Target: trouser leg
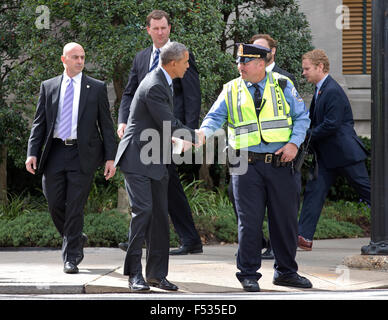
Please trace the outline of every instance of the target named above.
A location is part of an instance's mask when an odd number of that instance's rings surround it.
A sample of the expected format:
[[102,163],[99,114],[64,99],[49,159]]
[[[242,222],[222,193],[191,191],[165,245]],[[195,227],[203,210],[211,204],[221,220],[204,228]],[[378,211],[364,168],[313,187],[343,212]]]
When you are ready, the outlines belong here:
[[371,190],[370,181],[367,169],[364,161],[361,161],[352,165],[344,167],[339,169],[340,173],[346,177],[350,184],[357,192],[362,200],[371,205]]
[[262,276],[258,271],[261,265],[261,257],[258,253],[262,248],[262,224],[264,216],[266,200],[267,196],[263,179],[260,173],[255,169],[255,165],[248,165],[248,170],[246,174],[242,175],[232,175],[233,191],[238,219],[238,243],[237,268],[241,271],[235,274],[239,280],[248,279],[258,279]]
[[166,277],[168,273],[169,251],[169,231],[168,208],[167,194],[168,176],[166,175],[165,177],[157,181],[153,180],[151,186],[153,203],[151,223],[146,236],[147,240],[146,276],[147,279],[161,279]]
[[194,223],[190,206],[179,177],[179,175],[175,164],[169,164],[167,167],[169,172],[168,193],[168,211],[175,230],[179,236],[181,244],[188,246],[195,245],[201,243],[201,240],[197,231]]
[[295,260],[297,245],[297,216],[299,207],[300,199],[301,182],[299,173],[293,173],[291,169],[283,167],[275,168],[264,164],[266,172],[266,182],[268,198],[268,212],[269,232],[271,236],[271,243],[275,257],[275,269],[278,274],[295,273],[298,268]]
[[313,238],[325,200],[329,190],[335,179],[336,175],[335,170],[331,170],[324,167],[322,163],[319,163],[318,177],[316,179],[308,181],[308,182],[305,188],[304,197],[301,211],[298,224],[298,233],[306,239],[313,240]]
[[152,196],[151,179],[147,177],[135,174],[128,173],[124,173],[126,181],[128,194],[131,203],[132,215],[129,230],[128,250],[127,251],[124,263],[124,267],[123,274],[130,276],[142,272],[141,258],[142,256],[142,247],[145,241],[147,230],[149,228],[152,216]]

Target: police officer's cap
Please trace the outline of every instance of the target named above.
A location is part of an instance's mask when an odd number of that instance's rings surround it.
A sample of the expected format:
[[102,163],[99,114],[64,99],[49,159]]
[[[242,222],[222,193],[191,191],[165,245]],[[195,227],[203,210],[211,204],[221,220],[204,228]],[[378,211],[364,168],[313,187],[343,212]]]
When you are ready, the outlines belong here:
[[238,49],[236,63],[246,63],[252,60],[262,58],[266,58],[267,54],[271,52],[271,50],[262,46],[255,44],[244,44],[240,43],[236,45],[239,45]]

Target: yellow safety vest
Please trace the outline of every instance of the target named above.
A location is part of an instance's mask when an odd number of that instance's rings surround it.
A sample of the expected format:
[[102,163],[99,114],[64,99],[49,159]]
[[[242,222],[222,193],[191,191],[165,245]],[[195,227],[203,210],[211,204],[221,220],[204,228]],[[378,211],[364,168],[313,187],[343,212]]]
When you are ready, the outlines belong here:
[[283,91],[279,85],[278,79],[289,79],[286,77],[274,72],[269,72],[262,97],[261,109],[258,120],[253,99],[244,81],[241,77],[235,79],[229,82],[224,86],[225,100],[228,111],[228,141],[230,146],[235,149],[245,148],[259,144],[262,140],[268,143],[275,142],[285,142],[289,141],[292,131],[292,119],[290,115],[290,107],[285,98]]

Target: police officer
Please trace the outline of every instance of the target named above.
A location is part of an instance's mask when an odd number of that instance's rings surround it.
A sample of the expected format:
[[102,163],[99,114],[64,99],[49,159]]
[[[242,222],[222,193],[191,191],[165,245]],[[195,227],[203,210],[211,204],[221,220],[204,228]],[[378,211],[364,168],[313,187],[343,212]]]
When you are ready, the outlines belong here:
[[200,128],[208,138],[227,121],[229,147],[236,151],[247,154],[247,169],[245,173],[236,171],[231,177],[238,219],[238,242],[237,267],[240,271],[236,275],[244,290],[254,292],[260,291],[258,281],[262,275],[258,272],[261,265],[261,256],[256,254],[262,250],[262,225],[266,209],[268,210],[269,231],[275,256],[273,284],[306,288],[312,287],[311,281],[297,274],[298,267],[295,260],[297,245],[297,218],[301,185],[300,174],[293,170],[293,160],[297,153],[299,145],[303,142],[310,122],[304,103],[289,79],[275,72],[266,73],[267,48],[253,44],[240,44],[237,61],[240,77],[228,82],[205,118]]

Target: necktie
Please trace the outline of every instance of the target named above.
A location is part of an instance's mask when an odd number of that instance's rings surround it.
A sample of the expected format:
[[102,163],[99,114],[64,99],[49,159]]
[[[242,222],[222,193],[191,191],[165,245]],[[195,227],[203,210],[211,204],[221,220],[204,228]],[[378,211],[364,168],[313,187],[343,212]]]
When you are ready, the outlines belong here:
[[262,99],[259,86],[257,85],[259,84],[253,84],[254,89],[255,87],[254,98],[254,102],[257,116],[259,116],[259,115],[261,108]]
[[71,134],[72,120],[73,101],[74,93],[73,81],[74,80],[70,79],[70,82],[67,87],[65,93],[64,100],[60,117],[60,121],[58,131],[58,137],[63,140],[69,138]]
[[160,49],[156,49],[154,59],[150,69],[149,72],[153,70],[157,67],[159,63],[159,59]]
[[310,120],[313,121],[314,119],[314,115],[316,100],[317,87],[315,87],[315,91],[312,99],[309,111]]

